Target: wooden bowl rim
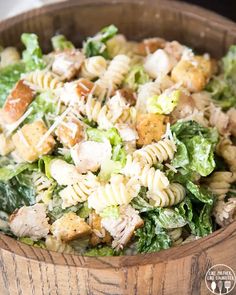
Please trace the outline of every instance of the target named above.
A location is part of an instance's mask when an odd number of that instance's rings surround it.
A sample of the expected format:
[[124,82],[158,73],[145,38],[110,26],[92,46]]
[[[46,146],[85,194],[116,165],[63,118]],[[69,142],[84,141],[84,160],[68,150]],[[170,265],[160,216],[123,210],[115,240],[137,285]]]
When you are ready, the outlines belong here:
[[[147,254],[141,254],[129,256],[107,257],[89,257],[66,254],[51,251],[26,245],[12,238],[0,233],[0,254],[6,252],[19,256],[26,259],[35,260],[50,264],[65,266],[84,268],[94,268],[101,269],[127,267],[137,265],[153,264],[162,263],[166,261],[180,259],[180,258],[194,255],[212,248],[221,242],[224,235],[232,236],[232,239],[235,239],[236,225],[236,221],[226,227],[220,229],[205,237],[193,242],[158,252]],[[16,25],[23,20],[32,18],[37,15],[37,16],[66,8],[75,7],[110,5],[116,5],[122,3],[127,4],[143,5],[152,4],[153,0],[100,0],[99,2],[96,0],[73,0],[52,4],[25,12],[4,20],[0,22],[0,33],[8,28]],[[184,11],[185,14],[192,15],[196,18],[202,19],[206,19],[211,23],[236,32],[236,24],[232,21],[226,18],[208,10],[197,6],[182,2],[177,2],[169,0],[156,0],[154,4],[158,3],[162,7],[167,7],[171,11]]]

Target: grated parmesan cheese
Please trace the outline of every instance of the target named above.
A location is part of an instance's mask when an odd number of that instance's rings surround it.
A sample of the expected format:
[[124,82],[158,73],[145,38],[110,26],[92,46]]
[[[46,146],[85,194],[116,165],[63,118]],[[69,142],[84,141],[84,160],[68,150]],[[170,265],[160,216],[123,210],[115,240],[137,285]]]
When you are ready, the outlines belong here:
[[19,137],[19,138],[23,144],[29,147],[29,144],[26,139],[21,130],[18,130],[17,133]]
[[6,133],[7,136],[11,135],[25,119],[30,115],[33,110],[33,109],[31,106],[22,116],[21,118],[20,118],[15,122],[11,124],[6,124],[6,128],[7,132]]

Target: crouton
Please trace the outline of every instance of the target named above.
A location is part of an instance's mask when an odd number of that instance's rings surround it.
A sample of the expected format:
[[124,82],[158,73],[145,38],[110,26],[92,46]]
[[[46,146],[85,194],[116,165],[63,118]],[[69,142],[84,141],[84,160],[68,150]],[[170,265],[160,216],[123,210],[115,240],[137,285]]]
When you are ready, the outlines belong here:
[[111,237],[109,233],[103,228],[101,224],[101,220],[102,220],[100,216],[94,212],[93,211],[90,215],[90,225],[92,229],[92,233],[90,239],[90,244],[93,246],[95,246],[101,243],[111,244]]
[[204,88],[212,74],[214,73],[215,69],[215,65],[213,61],[202,56],[195,56],[191,59],[187,60],[180,60],[177,65],[173,68],[171,75],[172,79],[176,82],[179,82],[190,91],[192,92],[196,92],[200,91]]
[[34,97],[35,93],[29,86],[24,83],[24,80],[19,80],[12,91],[9,95],[3,107],[3,120],[7,123],[12,123],[16,121],[24,114],[27,109],[27,108],[32,101]]
[[83,127],[80,123],[76,121],[72,122],[64,122],[59,125],[55,132],[56,136],[57,134],[58,140],[66,147],[72,148],[75,144],[80,142],[83,138]]
[[78,216],[73,212],[70,212],[65,214],[60,218],[53,223],[51,227],[51,231],[52,233],[56,238],[65,242],[71,241],[91,234],[91,229],[89,225],[83,219]]
[[144,56],[148,55],[149,53],[153,53],[158,49],[163,49],[165,46],[166,42],[164,39],[160,38],[147,38],[149,39],[144,39],[143,41],[139,43],[135,51],[135,53],[139,55]]
[[4,134],[0,134],[0,154],[1,156],[5,156],[7,155],[14,150],[14,145],[11,138],[10,137],[6,137]]
[[77,74],[85,58],[83,54],[80,51],[76,50],[66,50],[68,51],[61,52],[57,54],[55,54],[55,59],[52,65],[52,71],[56,74],[62,77],[62,79],[70,80],[71,79]]
[[49,135],[40,145],[40,142],[47,131],[47,129],[43,121],[36,121],[30,124],[26,124],[18,131],[13,135],[12,139],[15,146],[17,154],[24,160],[28,162],[32,162],[38,159],[40,156],[45,155],[51,152],[55,145],[55,141],[52,135]]
[[142,146],[142,145],[146,145],[152,143],[153,141],[157,141],[161,139],[162,135],[165,133],[166,129],[166,125],[169,121],[169,117],[163,115],[157,114],[143,114],[137,117],[136,129],[138,133],[139,138],[137,142],[137,145]]

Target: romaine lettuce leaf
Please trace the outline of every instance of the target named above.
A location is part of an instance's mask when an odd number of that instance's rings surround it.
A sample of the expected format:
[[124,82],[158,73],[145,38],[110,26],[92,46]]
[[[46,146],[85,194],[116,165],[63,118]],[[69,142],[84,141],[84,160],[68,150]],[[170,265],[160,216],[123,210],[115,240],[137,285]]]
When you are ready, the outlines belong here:
[[99,179],[102,181],[108,181],[110,178],[112,174],[116,174],[119,173],[123,166],[121,162],[117,161],[113,161],[113,160],[108,159],[102,163],[100,171],[98,175]]
[[146,195],[147,191],[147,188],[145,187],[141,187],[139,194],[131,201],[131,206],[135,209],[139,211],[140,213],[152,211],[155,209],[154,206],[150,205],[148,201],[148,199]]
[[132,67],[126,77],[124,82],[127,86],[135,91],[138,89],[139,85],[145,84],[146,83],[150,81],[149,76],[145,71],[143,66],[141,65],[136,65]]
[[43,60],[43,56],[41,48],[40,48],[37,35],[29,33],[23,33],[21,36],[21,40],[23,44],[24,44],[26,48],[23,52],[23,60],[25,64],[26,68],[26,72],[31,71],[38,69],[43,69],[46,65],[44,61]]
[[122,143],[122,140],[116,128],[111,128],[107,130],[103,130],[95,128],[87,128],[86,132],[88,136],[89,139],[95,141],[99,142],[103,142],[105,140],[103,139],[108,139],[110,141],[111,145],[117,145]]
[[61,35],[57,35],[51,38],[53,39],[51,39],[52,45],[54,50],[62,51],[66,49],[73,49],[75,48],[73,44],[73,43],[68,40],[67,39],[65,36],[60,34]]
[[27,245],[32,246],[39,248],[46,249],[45,242],[40,240],[38,241],[33,241],[31,238],[27,237],[20,237],[22,238],[17,239],[21,242]]
[[160,209],[157,221],[157,224],[161,227],[165,229],[172,229],[182,227],[186,225],[187,223],[187,219],[180,214],[176,210],[169,208],[163,208],[165,209]]
[[111,249],[113,248],[106,246],[102,246],[104,247],[99,247],[90,249],[85,252],[84,255],[87,256],[115,256],[116,254],[114,250],[115,249]]
[[214,153],[215,147],[218,141],[218,134],[215,128],[206,128],[201,126],[197,123],[193,121],[187,121],[185,122],[178,122],[171,127],[176,143],[177,147],[177,151],[173,160],[172,165],[176,168],[183,168],[189,172],[194,171],[198,173],[202,176],[207,176],[214,170],[216,165],[214,159]]
[[22,172],[26,170],[30,170],[31,171],[37,168],[37,165],[29,163],[19,163],[21,164],[12,165],[8,165],[0,168],[0,181],[5,182],[7,182],[8,181]]
[[93,37],[92,38],[88,38],[86,42],[84,42],[83,47],[84,52],[87,57],[97,56],[100,55],[104,57],[104,58],[108,58],[108,54],[107,49],[105,44],[106,42],[117,34],[118,30],[114,25],[110,25],[110,26],[104,28],[97,34]]
[[120,214],[119,207],[117,206],[108,206],[110,207],[106,207],[100,214],[101,217],[104,218],[115,218],[115,219],[119,218]]
[[18,63],[16,64],[10,65],[4,68],[0,69],[0,107],[2,107],[6,99],[13,87],[20,78],[21,74],[24,73],[25,73],[25,65],[22,63]]

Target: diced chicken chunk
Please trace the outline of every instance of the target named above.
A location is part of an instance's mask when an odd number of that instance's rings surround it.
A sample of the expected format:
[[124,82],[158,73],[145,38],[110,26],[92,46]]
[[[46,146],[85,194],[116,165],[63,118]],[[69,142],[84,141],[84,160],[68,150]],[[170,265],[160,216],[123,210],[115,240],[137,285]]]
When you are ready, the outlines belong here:
[[135,128],[131,126],[128,124],[122,123],[118,123],[120,124],[116,124],[115,126],[119,132],[120,135],[123,141],[127,142],[128,141],[134,141],[138,139],[138,134]]
[[218,201],[218,202],[215,207],[213,213],[216,219],[216,222],[221,226],[225,226],[229,224],[235,220],[236,218],[236,200],[235,198],[231,198],[226,202],[223,200]]
[[78,216],[73,212],[70,212],[65,214],[54,222],[51,227],[51,231],[54,237],[55,237],[59,240],[66,242],[74,240],[91,234],[91,229],[89,225],[83,219]]
[[151,143],[154,141],[156,141],[160,140],[163,135],[164,135],[166,130],[166,126],[169,121],[169,117],[163,115],[157,114],[144,114],[139,116],[138,116],[137,120],[136,129],[138,133],[139,138],[137,142],[138,146],[146,145]]
[[113,239],[112,246],[114,248],[121,249],[129,242],[133,235],[135,230],[143,225],[143,221],[136,210],[134,209],[129,205],[126,207],[121,207],[120,210],[120,216],[118,219],[110,217],[111,218],[103,218],[102,221],[102,226],[110,233],[114,240]]
[[66,162],[66,161],[60,159],[56,159],[51,161],[49,170],[52,177],[56,180],[59,185],[71,185],[75,184],[79,182],[81,177],[81,174],[79,174],[75,166]]
[[147,73],[153,78],[157,78],[159,76],[165,75],[167,74],[172,70],[176,63],[176,60],[165,51],[161,49],[159,49],[147,57],[145,62],[144,64],[144,68]]
[[109,233],[102,227],[101,222],[102,218],[97,214],[94,212],[92,212],[89,217],[89,223],[92,229],[92,233],[90,239],[90,244],[93,246],[95,246],[101,243],[111,244],[111,237]]
[[34,204],[36,205],[25,207],[27,206],[24,206],[18,210],[17,210],[10,216],[9,223],[12,232],[18,237],[29,237],[33,239],[33,240],[37,240],[46,237],[49,232],[50,226],[48,222],[48,218],[46,216],[46,209],[44,204]]
[[83,54],[80,51],[76,50],[67,50],[67,51],[56,54],[55,57],[54,61],[52,65],[52,71],[63,78],[69,80],[73,78],[78,72],[85,58]]
[[171,74],[172,79],[176,82],[178,82],[182,83],[182,86],[186,87],[189,91],[193,92],[197,92],[202,90],[205,86],[215,70],[215,66],[214,62],[210,59],[206,58],[202,56],[195,56],[190,59],[184,59],[180,60],[176,66],[174,68]]
[[34,97],[35,93],[29,86],[24,83],[24,80],[19,80],[12,91],[9,95],[3,107],[3,111],[2,113],[4,122],[9,124],[13,123],[19,119],[25,112],[32,101]]
[[11,138],[10,137],[6,137],[4,134],[0,134],[0,154],[1,156],[5,156],[7,155],[15,149],[13,148],[15,148]]
[[42,142],[43,137],[47,131],[47,129],[43,121],[39,120],[41,121],[36,121],[30,124],[25,124],[18,132],[13,135],[12,139],[15,146],[17,154],[24,160],[30,162],[37,160],[40,156],[45,155],[51,152],[55,145],[55,141],[52,135],[50,135]]
[[72,158],[77,168],[80,173],[85,173],[89,171],[96,172],[98,169],[104,161],[111,158],[111,154],[112,152],[110,143],[108,141],[102,142],[89,141],[85,141],[78,144],[72,148],[71,153]]
[[83,126],[77,120],[75,121],[76,120],[69,122],[62,122],[58,127],[55,132],[59,140],[65,147],[69,147],[70,148],[74,146],[75,144],[80,142],[83,138]]

